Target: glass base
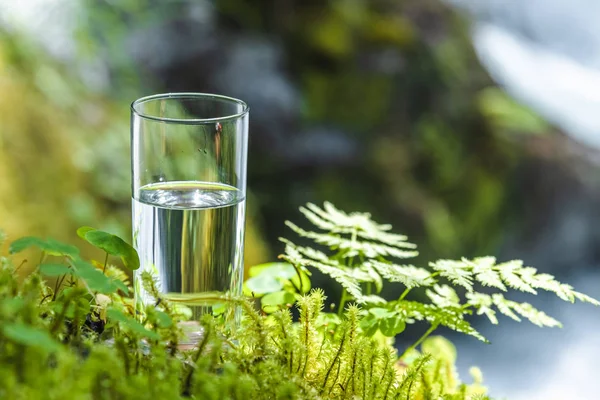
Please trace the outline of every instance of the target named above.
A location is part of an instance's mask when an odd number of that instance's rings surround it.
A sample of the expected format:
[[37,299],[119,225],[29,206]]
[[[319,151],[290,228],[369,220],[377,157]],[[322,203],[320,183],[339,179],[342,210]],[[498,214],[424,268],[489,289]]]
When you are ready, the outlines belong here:
[[192,350],[197,347],[197,346],[204,336],[204,329],[200,323],[196,321],[181,321],[178,325],[182,330],[184,334],[183,338],[179,342],[178,346],[179,350]]

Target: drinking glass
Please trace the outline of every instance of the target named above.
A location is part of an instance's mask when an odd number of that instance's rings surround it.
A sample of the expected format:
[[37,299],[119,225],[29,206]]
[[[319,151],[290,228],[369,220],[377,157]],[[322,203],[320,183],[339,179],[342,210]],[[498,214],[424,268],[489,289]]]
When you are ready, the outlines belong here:
[[138,310],[156,300],[144,290],[141,277],[143,271],[150,272],[163,296],[172,302],[186,305],[192,312],[192,320],[198,320],[202,314],[211,311],[211,304],[205,300],[209,292],[241,294],[243,275],[243,254],[245,211],[248,124],[248,107],[243,101],[219,95],[195,93],[172,93],[155,95],[138,99],[131,104],[131,138],[133,241],[140,258],[141,267],[134,274],[135,300]]

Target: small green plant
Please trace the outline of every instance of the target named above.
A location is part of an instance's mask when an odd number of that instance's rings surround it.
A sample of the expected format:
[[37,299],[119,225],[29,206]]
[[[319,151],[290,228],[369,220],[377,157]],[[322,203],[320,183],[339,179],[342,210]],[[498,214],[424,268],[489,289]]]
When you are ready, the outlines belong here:
[[[285,241],[284,262],[254,266],[244,288],[246,297],[210,294],[214,301],[239,307],[243,315],[241,326],[232,325],[225,311],[203,317],[204,334],[198,346],[190,349],[180,344],[183,334],[179,323],[186,318],[185,310],[163,298],[151,274],[143,272],[141,285],[156,301],[136,312],[131,299],[131,286],[126,274],[108,261],[114,256],[128,269],[139,268],[139,260],[133,248],[112,234],[85,227],[77,231],[80,237],[104,251],[104,262],[82,260],[78,248],[55,241],[29,237],[14,241],[9,248],[12,254],[34,246],[41,250],[41,258],[34,272],[19,282],[9,257],[0,258],[0,398],[97,399],[365,399],[465,400],[488,399],[479,369],[472,368],[472,384],[461,383],[455,370],[456,350],[445,338],[430,335],[441,325],[485,340],[466,320],[470,313],[484,314],[495,324],[497,311],[515,319],[526,318],[541,326],[560,326],[557,321],[526,303],[511,302],[502,294],[510,288],[533,293],[540,289],[551,291],[567,301],[599,302],[550,277],[515,261],[498,265],[493,258],[433,262],[427,268],[394,264],[389,259],[407,259],[416,255],[415,247],[402,236],[390,233],[391,226],[375,224],[366,213],[345,213],[326,203],[323,209],[310,204],[301,212],[323,232],[309,232],[291,223],[287,224],[298,234],[328,248],[330,253]],[[343,294],[335,310],[325,312],[325,294],[319,289],[311,289],[310,274],[314,267],[343,285]],[[425,321],[430,325],[423,335],[398,356],[391,340],[417,321]],[[385,282],[399,282],[404,286],[398,298],[389,302],[379,296]],[[497,290],[497,294],[476,290],[476,283]],[[425,302],[414,293],[424,290]],[[463,301],[453,286],[463,291]]]

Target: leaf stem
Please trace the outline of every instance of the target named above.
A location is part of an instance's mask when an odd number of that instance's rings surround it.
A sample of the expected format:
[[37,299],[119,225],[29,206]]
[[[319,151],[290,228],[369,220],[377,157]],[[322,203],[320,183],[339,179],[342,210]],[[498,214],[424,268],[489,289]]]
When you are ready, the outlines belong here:
[[59,290],[67,274],[63,274],[61,278],[56,280],[54,291],[52,298],[52,301],[55,301]]
[[436,323],[432,325],[431,326],[417,341],[407,348],[399,358],[400,359],[401,359],[417,347],[430,335],[436,330],[439,325],[440,324]]
[[[353,246],[356,241],[357,234],[357,230],[355,227],[352,232],[351,241]],[[350,268],[352,268],[354,261],[354,257],[350,257],[348,260],[347,266]]]
[[40,265],[41,265],[45,258],[46,254],[46,252],[44,251],[42,251],[40,256],[40,260],[38,264],[38,269]]
[[27,262],[27,259],[24,259],[19,266],[14,269],[14,273],[16,274],[21,267]]
[[341,295],[340,302],[337,313],[339,317],[341,317],[343,313],[345,304],[347,301],[347,292],[345,288],[344,288]]
[[106,270],[108,258],[109,257],[109,253],[107,251],[106,253],[103,269],[103,273],[104,275]]
[[296,272],[297,275],[299,280],[299,293],[302,294],[304,293],[303,282],[303,281],[300,269],[294,264],[291,264]]
[[400,296],[398,300],[399,301],[403,300],[408,294],[411,290],[413,288],[409,288],[407,287]]

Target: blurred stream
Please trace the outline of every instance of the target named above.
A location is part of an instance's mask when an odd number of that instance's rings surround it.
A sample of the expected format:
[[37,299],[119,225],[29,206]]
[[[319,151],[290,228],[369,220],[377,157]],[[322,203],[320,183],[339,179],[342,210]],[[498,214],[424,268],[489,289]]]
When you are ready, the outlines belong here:
[[[600,3],[593,0],[560,1],[554,0],[511,2],[499,0],[448,0],[452,4],[468,11],[474,19],[472,37],[479,58],[495,80],[516,98],[533,109],[581,143],[592,147],[587,156],[597,161],[600,142],[600,26],[596,20],[600,12]],[[599,368],[597,361],[600,357],[600,313],[591,306],[565,303],[551,296],[539,295],[533,303],[564,323],[564,329],[542,330],[532,325],[503,319],[499,328],[486,325],[481,327],[482,333],[492,341],[493,346],[474,344],[458,338],[459,362],[464,375],[469,364],[476,364],[482,368],[494,396],[516,400],[545,400],[562,399],[595,400],[600,398]],[[592,197],[566,191],[562,197],[570,198],[554,209],[543,226],[544,233],[536,240],[537,246],[529,246],[512,240],[505,250],[507,258],[522,258],[542,270],[561,275],[560,279],[595,297],[600,298],[600,276],[597,252],[599,231],[598,206]],[[592,187],[596,186],[597,168],[588,168],[583,174]]]

